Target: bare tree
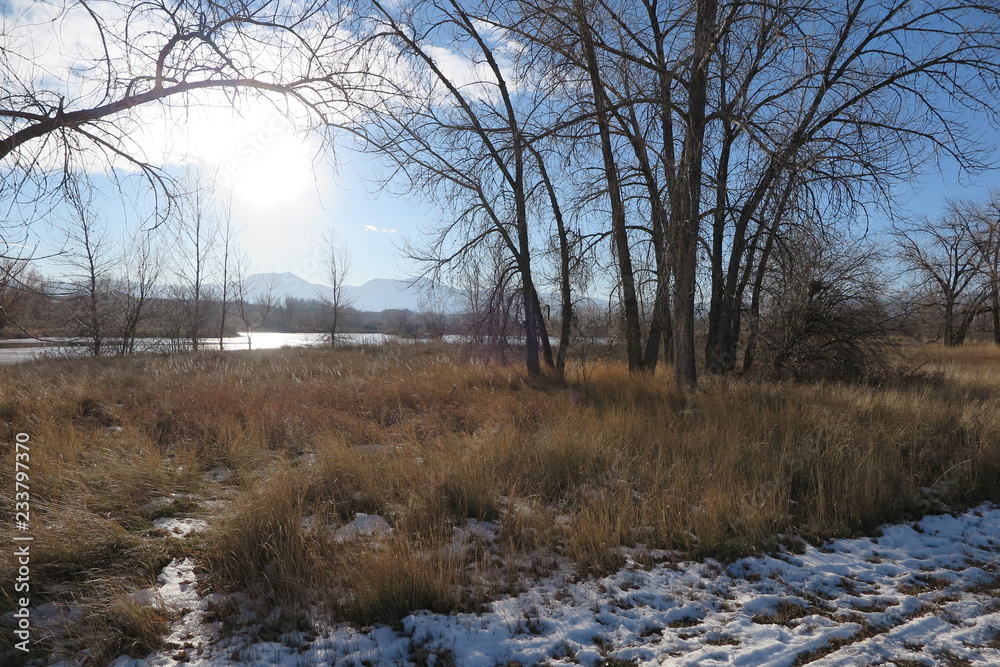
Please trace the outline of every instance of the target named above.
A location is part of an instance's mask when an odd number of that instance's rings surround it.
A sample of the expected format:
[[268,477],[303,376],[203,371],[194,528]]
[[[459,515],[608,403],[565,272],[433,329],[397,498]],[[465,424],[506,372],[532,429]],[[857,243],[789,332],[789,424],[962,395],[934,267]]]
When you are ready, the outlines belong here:
[[209,285],[213,260],[218,239],[218,224],[211,199],[212,195],[200,169],[190,169],[184,178],[185,190],[181,205],[176,210],[176,238],[175,257],[178,285],[174,296],[180,301],[184,334],[196,352],[205,333],[208,305],[212,297]]
[[976,234],[973,226],[975,218],[970,202],[952,200],[944,216],[937,220],[925,218],[897,228],[894,233],[898,243],[900,258],[917,278],[917,288],[930,287],[934,296],[933,305],[941,309],[943,316],[943,335],[945,345],[956,346],[963,342],[976,315],[980,313],[988,294],[981,284],[985,260],[976,243]]
[[[556,368],[537,292],[530,214],[532,198],[539,196],[537,174],[531,169],[541,156],[530,152],[531,119],[548,93],[539,87],[516,87],[513,82],[532,78],[526,74],[527,61],[518,64],[501,51],[478,10],[489,13],[489,5],[446,0],[424,3],[415,11],[371,0],[372,16],[361,29],[377,35],[359,50],[359,57],[368,60],[373,49],[394,55],[396,68],[415,73],[414,80],[402,82],[383,78],[371,86],[380,88],[380,101],[368,104],[359,133],[367,149],[387,156],[407,179],[406,190],[430,196],[449,213],[445,223],[426,233],[426,244],[411,248],[413,258],[423,263],[431,277],[473,260],[485,244],[501,250],[506,259],[496,279],[502,293],[516,279],[519,294],[526,369],[535,376],[543,367]],[[477,75],[466,81],[441,61],[438,43],[463,47],[456,56],[473,68]]]
[[618,279],[622,294],[627,358],[630,372],[641,369],[643,364],[638,300],[620,178],[620,169],[616,162],[612,141],[612,131],[609,112],[610,102],[597,58],[595,41],[585,3],[580,0],[574,0],[573,7],[584,58],[584,63],[590,83],[594,107],[594,117],[600,137],[600,147],[610,206],[611,220],[611,230],[618,267]]
[[249,280],[249,258],[244,250],[235,249],[233,255],[233,288],[234,304],[238,316],[243,324],[247,339],[248,350],[252,349],[252,336],[266,321],[277,303],[275,278],[273,274],[268,284],[260,285],[251,284]]
[[161,287],[158,282],[162,274],[163,257],[162,249],[159,245],[159,234],[154,230],[140,230],[134,233],[125,246],[121,264],[121,276],[115,281],[118,285],[117,294],[119,317],[116,334],[119,354],[131,354],[137,351],[137,340],[142,325],[156,315],[154,305],[161,296]]
[[329,337],[330,346],[336,346],[338,341],[338,332],[344,310],[352,305],[353,300],[347,296],[344,289],[346,277],[350,271],[352,263],[352,259],[346,245],[338,241],[334,234],[327,234],[323,240],[327,261],[326,270],[329,289],[319,290],[318,297],[324,309],[324,331]]
[[975,233],[974,243],[982,261],[982,270],[989,302],[993,339],[994,345],[1000,345],[1000,193],[994,192],[986,202],[978,206],[971,212],[974,217]]
[[461,319],[461,328],[468,347],[472,352],[505,360],[513,356],[512,342],[522,328],[519,319],[518,294],[507,278],[510,274],[508,260],[503,251],[495,247],[483,247],[474,255],[477,261],[465,263],[455,274],[462,288],[463,302],[463,315]]
[[224,339],[226,332],[227,316],[231,307],[234,293],[234,285],[233,264],[237,250],[236,239],[239,230],[233,219],[234,205],[233,197],[229,195],[222,204],[220,213],[221,221],[219,232],[219,256],[218,260],[220,283],[220,315],[218,341],[220,350],[224,350]]
[[87,339],[89,352],[96,357],[105,353],[112,326],[113,312],[111,273],[112,259],[106,230],[93,214],[89,193],[77,180],[71,180],[67,188],[67,194],[74,215],[67,232],[67,245],[66,262],[72,273],[68,297],[74,305],[72,317],[82,335]]
[[425,335],[434,340],[442,340],[445,334],[450,320],[448,298],[442,292],[441,286],[432,283],[421,289],[421,297],[419,301],[419,313]]

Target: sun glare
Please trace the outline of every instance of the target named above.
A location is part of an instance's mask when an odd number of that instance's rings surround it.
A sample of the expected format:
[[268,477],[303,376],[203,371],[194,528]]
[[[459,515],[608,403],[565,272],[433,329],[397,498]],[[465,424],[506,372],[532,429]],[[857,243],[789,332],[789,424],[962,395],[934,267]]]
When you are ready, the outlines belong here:
[[189,154],[204,162],[217,171],[217,180],[222,189],[231,192],[236,199],[254,207],[285,206],[306,194],[314,179],[314,156],[317,149],[308,139],[296,131],[290,122],[272,112],[255,114],[237,118],[217,109],[188,126]]
[[309,148],[299,137],[284,135],[275,137],[271,142],[261,146],[259,153],[231,172],[226,170],[227,165],[223,165],[223,174],[227,174],[234,196],[252,206],[268,206],[288,204],[305,194],[314,178],[312,161]]

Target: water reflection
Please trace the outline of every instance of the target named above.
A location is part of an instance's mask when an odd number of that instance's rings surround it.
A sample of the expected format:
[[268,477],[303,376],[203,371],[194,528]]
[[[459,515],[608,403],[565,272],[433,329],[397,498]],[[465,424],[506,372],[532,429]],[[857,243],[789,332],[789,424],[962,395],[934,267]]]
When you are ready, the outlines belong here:
[[[44,357],[88,356],[90,350],[77,339],[57,338],[43,341],[35,339],[0,340],[0,363],[18,363]],[[324,334],[307,333],[256,332],[250,335],[244,334],[223,339],[223,350],[255,350],[278,349],[284,347],[314,347],[328,344],[328,336]],[[172,339],[144,338],[136,340],[136,351],[143,352],[178,351],[191,349],[191,342]],[[338,333],[338,343],[346,345],[377,345],[403,340],[395,336],[378,333]],[[200,350],[219,350],[219,339],[200,340]],[[113,354],[112,348],[108,347],[109,353]]]

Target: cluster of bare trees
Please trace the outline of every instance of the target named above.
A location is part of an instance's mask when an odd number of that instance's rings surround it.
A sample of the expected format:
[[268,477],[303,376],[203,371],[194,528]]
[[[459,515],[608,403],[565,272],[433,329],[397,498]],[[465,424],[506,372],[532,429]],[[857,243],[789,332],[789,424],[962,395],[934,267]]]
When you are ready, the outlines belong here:
[[16,329],[26,321],[38,321],[46,316],[47,295],[43,278],[25,259],[14,257],[10,258],[0,258],[0,333],[12,329]]
[[157,239],[137,230],[119,243],[114,243],[103,220],[94,214],[91,191],[75,178],[65,184],[70,218],[66,223],[65,247],[59,256],[66,269],[65,279],[48,291],[70,305],[63,315],[69,319],[62,327],[85,339],[91,353],[97,356],[114,352],[124,354],[136,351],[136,342],[143,325],[153,314],[152,306],[160,288],[157,284],[161,271]]
[[131,229],[122,240],[113,239],[107,221],[96,213],[89,188],[75,178],[65,185],[71,218],[66,221],[66,241],[58,257],[66,268],[65,279],[48,291],[70,306],[67,314],[71,320],[58,327],[65,332],[74,333],[86,341],[92,355],[135,353],[139,337],[153,333],[186,342],[195,351],[208,340],[216,340],[221,350],[224,338],[238,328],[249,333],[259,327],[274,303],[273,287],[248,283],[250,263],[246,251],[237,243],[238,225],[234,219],[231,198],[218,202],[213,192],[213,180],[194,168],[182,180],[185,188],[173,191],[175,202],[169,222],[156,227]]
[[[0,199],[17,214],[0,228],[0,256],[15,261],[30,226],[67,203],[71,219],[63,256],[70,275],[60,290],[77,303],[74,320],[95,354],[104,354],[111,338],[122,351],[130,351],[143,321],[152,315],[151,305],[168,301],[178,310],[169,317],[176,329],[170,335],[187,338],[195,349],[209,336],[223,337],[234,311],[248,331],[260,326],[274,304],[269,289],[263,303],[255,303],[262,287],[246,285],[248,258],[237,247],[231,202],[218,211],[212,179],[180,177],[166,170],[156,152],[163,148],[143,145],[142,123],[158,114],[183,119],[192,107],[226,106],[241,110],[248,99],[269,104],[300,127],[327,133],[345,98],[336,91],[353,76],[339,55],[343,46],[341,5],[317,0],[291,4],[277,1],[204,3],[191,0],[172,2],[111,1],[95,5],[75,0],[46,3],[14,2],[0,18],[4,41],[0,59]],[[95,173],[132,192],[141,186],[157,200],[151,215],[137,210],[130,239],[111,239],[87,200],[88,178]],[[17,272],[10,272],[8,283],[17,284]]]
[[[274,285],[251,285],[249,281],[251,264],[248,254],[238,241],[241,228],[234,216],[234,201],[231,193],[219,187],[217,175],[198,168],[191,168],[183,180],[183,190],[175,190],[176,203],[171,219],[165,227],[170,233],[172,254],[160,258],[162,266],[171,267],[170,285],[167,292],[176,310],[174,337],[186,339],[194,350],[198,350],[204,339],[215,339],[220,350],[225,346],[223,340],[237,324],[248,335],[248,345],[252,345],[249,335],[259,327],[275,304]],[[231,321],[230,313],[235,313],[238,322]]]
[[961,345],[966,339],[974,322],[979,316],[989,315],[993,342],[1000,346],[1000,195],[995,194],[986,201],[959,199],[951,201],[946,212],[938,219],[924,217],[898,226],[894,233],[898,243],[900,258],[914,279],[911,287],[918,305],[936,312],[940,325],[940,335],[947,346]]
[[74,177],[65,186],[69,210],[63,247],[55,256],[64,267],[64,279],[51,284],[43,280],[26,259],[6,259],[0,267],[0,311],[3,325],[21,325],[29,298],[56,304],[45,317],[47,325],[60,333],[79,336],[94,356],[136,353],[140,337],[152,338],[147,347],[162,347],[164,338],[194,351],[209,343],[224,349],[224,339],[237,331],[245,334],[248,348],[253,346],[253,334],[270,321],[272,313],[281,313],[282,322],[269,324],[290,330],[325,331],[334,345],[352,301],[343,289],[352,258],[346,246],[331,235],[324,242],[327,276],[332,286],[309,302],[286,297],[282,309],[273,274],[251,275],[249,256],[238,240],[241,230],[235,218],[233,197],[220,187],[216,176],[200,168],[190,168],[178,182],[170,217],[166,224],[128,230],[124,239],[113,239],[108,221],[95,211],[92,189]]
[[[90,18],[101,38],[90,64],[94,84],[65,91],[43,75],[27,76],[16,52],[0,50],[0,72],[9,83],[0,99],[0,151],[6,190],[33,202],[86,154],[102,153],[109,162],[131,164],[155,190],[170,193],[165,175],[129,139],[136,108],[175,102],[191,105],[255,95],[326,130],[344,130],[360,147],[390,161],[388,186],[434,199],[445,213],[411,250],[433,276],[484,278],[489,291],[477,297],[484,317],[518,325],[529,373],[563,372],[582,294],[611,290],[630,370],[651,373],[664,355],[672,359],[679,386],[697,385],[696,323],[705,318],[704,366],[714,374],[750,369],[765,350],[759,343],[767,328],[789,314],[773,294],[794,281],[799,307],[845,324],[846,308],[873,315],[871,254],[848,241],[843,229],[873,206],[891,207],[893,186],[933,160],[949,159],[967,171],[985,167],[990,150],[973,129],[985,118],[996,121],[993,101],[1000,77],[1000,8],[973,0],[826,1],[652,0],[430,0],[409,3],[357,0],[348,4],[259,2],[106,3],[111,10],[67,3]],[[200,295],[194,281],[188,329],[198,331]],[[557,294],[557,303],[542,303],[545,290]]]
[[[678,384],[696,385],[696,304],[704,304],[706,367],[722,374],[751,366],[776,275],[802,237],[832,244],[844,234],[829,234],[874,205],[890,205],[892,186],[935,156],[946,155],[967,170],[984,166],[985,148],[970,135],[970,118],[992,116],[991,91],[998,83],[1000,12],[982,2],[913,0],[894,2],[675,2],[438,0],[405,5],[370,0],[358,14],[356,60],[372,71],[351,98],[353,109],[365,109],[356,130],[366,147],[394,161],[396,183],[442,202],[450,214],[415,256],[437,272],[485,265],[498,301],[517,293],[529,371],[562,370],[570,337],[574,302],[596,272],[614,290],[630,370],[652,371],[664,350],[673,357]],[[543,283],[559,292],[559,352],[553,353],[538,291]],[[819,273],[801,283],[824,283]],[[826,254],[850,250],[850,242]],[[841,306],[861,303],[845,296]]]

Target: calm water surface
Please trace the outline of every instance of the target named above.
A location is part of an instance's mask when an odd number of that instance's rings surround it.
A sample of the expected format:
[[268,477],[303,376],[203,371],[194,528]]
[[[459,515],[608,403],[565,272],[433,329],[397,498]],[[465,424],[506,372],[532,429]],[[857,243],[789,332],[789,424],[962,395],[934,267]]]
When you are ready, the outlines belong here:
[[[36,339],[0,340],[0,363],[18,363],[44,357],[86,356],[88,348],[70,344],[74,340],[56,338],[43,342]],[[284,347],[308,347],[325,345],[327,340],[324,334],[308,333],[298,333],[257,332],[249,336],[245,334],[223,339],[223,350],[278,349]],[[190,348],[190,342],[153,338],[137,340],[137,350],[142,351],[170,351]],[[376,345],[401,339],[391,335],[374,333],[370,334],[339,334],[339,339],[345,344],[363,344]],[[219,349],[218,338],[204,340],[201,344],[201,350]]]

